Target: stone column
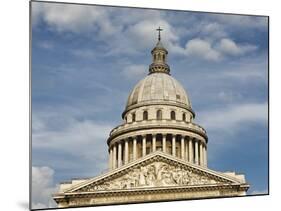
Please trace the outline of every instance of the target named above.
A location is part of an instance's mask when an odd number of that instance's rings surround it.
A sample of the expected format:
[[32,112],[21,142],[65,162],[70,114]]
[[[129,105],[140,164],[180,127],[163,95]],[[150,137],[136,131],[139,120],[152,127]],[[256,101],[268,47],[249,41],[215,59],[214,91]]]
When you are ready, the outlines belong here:
[[162,134],[162,150],[165,154],[166,152],[166,134]]
[[204,153],[204,166],[207,167],[207,146],[204,146],[204,151],[203,149]]
[[112,167],[112,160],[113,154],[112,156],[113,152],[112,147],[110,147],[109,154],[109,168],[111,171]]
[[112,169],[115,169],[116,167],[116,146],[114,143],[113,148],[113,156],[112,160],[113,158],[112,165],[113,165]]
[[121,167],[122,163],[122,145],[121,141],[119,141],[118,146],[118,167]]
[[202,141],[201,145],[202,143],[202,164],[200,165],[205,166],[205,162],[204,164],[205,160],[205,158],[204,145]]
[[142,138],[142,156],[145,156],[146,154],[146,135],[143,135]]
[[184,144],[185,144],[184,140],[184,136],[181,136],[181,159],[184,159],[184,152],[185,148]]
[[137,137],[135,137],[137,136],[133,137],[133,160],[136,160],[137,158]]
[[199,158],[198,153],[198,142],[195,138],[195,164],[199,165],[197,164],[199,164],[199,161],[198,156]]
[[176,156],[176,136],[174,135],[172,135],[172,155],[175,156]]
[[188,150],[189,152],[188,144],[188,140],[185,140],[185,160],[188,161]]
[[129,152],[128,143],[128,139],[129,138],[125,139],[125,143],[124,158],[124,164],[127,164],[129,160]]
[[203,155],[204,157],[203,152],[203,145],[201,144],[203,144],[200,140],[199,147],[199,153],[200,161],[200,165],[203,166]]
[[193,163],[193,148],[192,139],[190,136],[188,139],[189,146],[188,149],[189,149],[189,153],[187,154],[189,154],[189,158],[188,161]]
[[152,134],[152,152],[155,152],[156,150],[156,134]]

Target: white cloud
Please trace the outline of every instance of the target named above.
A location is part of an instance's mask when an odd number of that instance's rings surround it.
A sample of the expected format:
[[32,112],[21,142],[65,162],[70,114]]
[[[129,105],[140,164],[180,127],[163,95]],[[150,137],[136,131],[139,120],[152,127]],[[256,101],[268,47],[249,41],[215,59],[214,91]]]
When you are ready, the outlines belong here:
[[247,195],[255,195],[264,194],[268,194],[268,189],[265,189],[261,190],[254,190]]
[[196,38],[187,42],[186,47],[186,54],[189,56],[193,56],[200,57],[206,60],[217,61],[221,59],[221,54],[217,51],[213,49],[211,45],[208,41]]
[[[33,15],[34,23],[38,23],[41,20],[45,21],[50,28],[58,32],[65,32],[82,33],[86,36],[93,36],[93,39],[106,42],[105,51],[101,55],[106,56],[121,54],[135,54],[141,52],[145,49],[154,47],[156,40],[156,27],[161,26],[164,30],[162,40],[164,44],[171,53],[184,56],[196,57],[209,61],[219,61],[228,56],[238,56],[256,50],[256,46],[248,44],[239,45],[230,39],[225,29],[226,24],[220,15],[214,15],[213,21],[202,19],[194,21],[194,26],[186,30],[185,25],[179,26],[175,29],[172,23],[173,19],[168,19],[164,11],[138,10],[133,10],[126,8],[115,8],[80,5],[60,4],[39,3],[33,2]],[[249,25],[250,23],[254,23],[254,20],[259,20],[263,23],[265,19],[255,19],[237,16],[228,16],[224,15],[229,23],[235,24],[240,21],[243,24]],[[92,58],[96,56],[91,50],[77,49],[71,52],[75,55],[86,58]],[[180,41],[182,31],[186,31],[195,38],[188,41],[184,47],[181,46]]]
[[224,37],[228,37],[228,35],[222,24],[219,23],[214,21],[213,22],[207,21],[202,21],[202,23],[197,25],[197,29],[200,36],[203,36],[209,40],[215,40]]
[[45,49],[53,49],[54,47],[53,43],[49,41],[42,41],[36,44],[38,45],[38,46]]
[[182,52],[189,56],[195,56],[195,57],[210,61],[219,61],[221,60],[227,56],[239,56],[256,50],[258,46],[250,45],[251,44],[238,45],[232,40],[228,38],[223,38],[216,41],[200,39],[201,38],[196,38],[189,40],[186,44],[185,48]]
[[233,103],[238,100],[241,100],[242,98],[242,97],[241,93],[233,91],[227,90],[229,91],[222,91],[218,92],[218,99],[219,99],[223,102],[229,103]]
[[156,37],[156,27],[161,26],[165,31],[162,35],[162,40],[167,46],[168,47],[172,45],[173,47],[173,43],[179,39],[179,37],[175,34],[173,29],[171,25],[166,21],[159,17],[156,19],[152,20],[148,19],[146,20],[142,20],[133,25],[128,29],[128,33],[131,38],[133,42],[133,46],[146,47],[151,47],[155,45]]
[[56,192],[59,188],[53,184],[54,170],[49,167],[45,166],[41,167],[32,166],[32,209],[48,208],[55,207],[56,207],[55,201],[51,198],[52,194]]
[[232,79],[239,80],[240,82],[250,80],[250,81],[257,80],[263,83],[267,83],[268,73],[267,71],[268,67],[268,62],[267,55],[262,54],[262,55],[251,58],[245,58],[237,62],[233,62],[230,68],[224,69],[224,72],[217,76],[215,77],[220,77],[227,80]]
[[98,29],[98,31],[104,35],[111,35],[115,33],[117,29],[109,20],[108,14],[105,8],[99,7],[95,7],[83,5],[76,5],[66,4],[52,3],[32,2],[32,9],[34,24],[36,25],[40,20],[44,20],[51,28],[59,32],[68,31],[78,33],[88,31],[93,31],[93,29]]
[[97,52],[92,49],[75,49],[71,51],[72,54],[78,57],[89,59],[92,59],[97,57],[98,56]]
[[228,38],[225,38],[221,39],[218,45],[218,50],[223,53],[230,55],[235,55],[233,56],[242,55],[249,52],[253,51],[257,49],[257,46],[247,44],[245,45],[238,45],[232,40]]
[[213,18],[221,23],[225,24],[225,26],[232,27],[237,27],[237,26],[241,28],[257,28],[266,29],[267,23],[267,19],[264,17],[253,16],[237,15],[233,15],[217,14],[213,14]]
[[144,76],[148,73],[148,69],[147,65],[130,65],[126,67],[125,68],[122,72],[123,75],[130,79],[134,79],[143,77]]
[[250,104],[232,105],[224,108],[207,111],[200,112],[199,120],[198,121],[208,130],[218,131],[225,132],[225,131],[238,129],[243,127],[243,124],[248,123],[267,124],[268,118],[268,103],[248,103]]
[[33,129],[32,138],[32,144],[33,150],[40,149],[48,150],[52,151],[56,150],[86,159],[90,162],[97,161],[95,164],[95,171],[99,171],[107,168],[107,147],[106,141],[110,131],[113,127],[112,125],[96,122],[89,120],[78,120],[72,116],[68,116],[67,112],[62,112],[58,111],[37,113],[33,111],[32,124]]

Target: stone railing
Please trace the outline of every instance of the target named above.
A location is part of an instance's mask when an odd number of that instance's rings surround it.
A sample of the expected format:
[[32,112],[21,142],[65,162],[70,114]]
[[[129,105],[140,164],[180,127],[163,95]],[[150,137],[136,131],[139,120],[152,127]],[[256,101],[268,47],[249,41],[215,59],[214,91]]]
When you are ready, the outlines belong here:
[[194,123],[181,121],[175,120],[148,120],[144,121],[139,121],[128,123],[124,123],[112,129],[110,133],[110,136],[114,136],[118,134],[119,133],[125,132],[128,128],[128,130],[138,129],[143,127],[147,128],[151,127],[155,127],[155,126],[159,127],[164,126],[162,127],[167,127],[167,126],[171,128],[175,127],[176,128],[182,127],[184,129],[190,129],[206,136],[206,132],[204,128]]

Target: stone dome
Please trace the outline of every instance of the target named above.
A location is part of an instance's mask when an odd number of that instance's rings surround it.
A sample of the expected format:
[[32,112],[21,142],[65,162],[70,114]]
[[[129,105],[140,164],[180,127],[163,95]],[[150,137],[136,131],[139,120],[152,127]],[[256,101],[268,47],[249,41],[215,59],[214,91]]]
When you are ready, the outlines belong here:
[[156,73],[150,74],[136,84],[129,96],[127,101],[126,110],[133,106],[137,104],[146,105],[157,103],[173,104],[177,104],[182,107],[186,107],[191,109],[191,104],[187,94],[181,84],[175,79],[167,73],[155,72]]

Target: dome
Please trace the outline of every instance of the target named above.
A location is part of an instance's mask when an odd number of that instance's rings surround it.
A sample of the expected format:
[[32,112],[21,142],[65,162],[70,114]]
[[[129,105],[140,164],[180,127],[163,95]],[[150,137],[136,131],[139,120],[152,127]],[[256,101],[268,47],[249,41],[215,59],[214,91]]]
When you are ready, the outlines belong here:
[[149,74],[142,80],[137,83],[131,92],[128,98],[125,110],[122,115],[122,117],[130,110],[139,107],[143,106],[156,105],[167,105],[179,107],[188,110],[195,116],[195,115],[191,108],[191,104],[187,95],[184,89],[180,83],[170,75],[170,68],[167,62],[167,58],[168,52],[164,47],[161,41],[160,33],[156,45],[151,52],[152,58],[152,62],[149,66]]
[[130,107],[139,104],[144,104],[144,105],[156,103],[165,103],[177,104],[183,107],[191,108],[191,104],[189,100],[188,96],[182,86],[178,81],[168,74],[164,73],[154,73],[150,74],[136,84],[129,96],[127,101],[126,110]]

